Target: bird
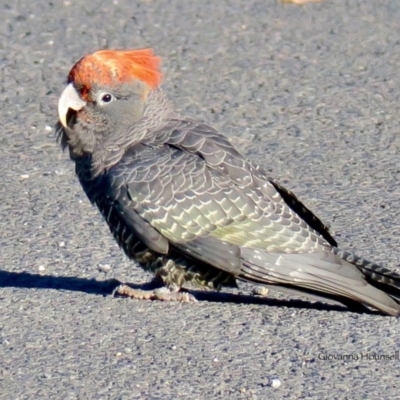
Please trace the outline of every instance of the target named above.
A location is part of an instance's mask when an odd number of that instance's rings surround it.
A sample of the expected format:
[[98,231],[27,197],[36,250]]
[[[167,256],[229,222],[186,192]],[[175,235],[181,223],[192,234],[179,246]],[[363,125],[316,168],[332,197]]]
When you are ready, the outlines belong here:
[[360,306],[364,310],[374,310],[397,318],[400,314],[400,274],[340,248],[326,225],[290,191],[268,175],[261,166],[245,158],[225,136],[202,121],[186,117],[177,112],[162,88],[161,58],[150,48],[142,49],[100,50],[84,56],[74,64],[68,75],[67,84],[58,100],[58,119],[56,133],[62,148],[68,149],[78,179],[90,202],[98,208],[116,241],[128,257],[145,270],[153,274],[153,278],[143,290],[122,283],[116,290],[117,294],[134,298],[186,302],[195,302],[196,298],[184,287],[191,286],[205,290],[220,290],[225,287],[235,287],[243,281],[264,287],[324,301],[339,303],[349,308]]

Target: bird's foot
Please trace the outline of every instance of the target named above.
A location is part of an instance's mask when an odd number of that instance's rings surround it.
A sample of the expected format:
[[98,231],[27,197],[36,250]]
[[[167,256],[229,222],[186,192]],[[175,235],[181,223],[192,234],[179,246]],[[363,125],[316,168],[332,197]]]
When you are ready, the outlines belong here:
[[168,286],[164,286],[156,289],[150,290],[136,289],[129,286],[125,284],[120,284],[114,291],[114,295],[122,296],[140,300],[150,300],[169,301],[173,301],[189,303],[195,303],[199,301],[191,294],[187,292],[182,292],[179,287],[174,285]]

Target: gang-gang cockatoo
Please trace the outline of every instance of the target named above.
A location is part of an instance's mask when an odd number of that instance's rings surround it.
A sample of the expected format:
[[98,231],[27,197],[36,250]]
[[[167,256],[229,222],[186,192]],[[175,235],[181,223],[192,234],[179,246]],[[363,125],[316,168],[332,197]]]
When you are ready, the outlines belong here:
[[59,99],[57,132],[64,148],[68,148],[71,158],[75,163],[77,176],[90,201],[98,207],[116,240],[128,257],[155,274],[154,287],[158,281],[161,287],[145,291],[121,285],[116,292],[136,298],[188,301],[194,300],[192,295],[180,289],[187,283],[210,289],[236,285],[237,280],[251,281],[259,285],[311,295],[349,305],[363,304],[395,317],[400,314],[400,278],[396,273],[340,250],[325,225],[289,191],[267,176],[261,167],[245,159],[224,136],[203,122],[178,115],[161,88],[160,59],[149,49],[136,50],[101,50],[84,57],[75,64],[69,73],[67,86]]

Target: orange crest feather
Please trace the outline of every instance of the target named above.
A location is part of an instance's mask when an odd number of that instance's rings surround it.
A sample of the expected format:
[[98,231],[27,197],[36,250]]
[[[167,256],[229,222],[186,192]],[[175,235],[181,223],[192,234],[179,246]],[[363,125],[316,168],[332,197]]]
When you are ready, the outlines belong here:
[[101,85],[111,85],[117,83],[127,82],[136,79],[146,83],[152,90],[160,85],[162,78],[160,70],[161,59],[154,55],[153,49],[141,49],[139,50],[101,50],[86,56],[81,59],[74,65],[69,74],[68,78],[68,82],[74,82],[76,86],[80,89],[82,95],[86,96],[94,84]]

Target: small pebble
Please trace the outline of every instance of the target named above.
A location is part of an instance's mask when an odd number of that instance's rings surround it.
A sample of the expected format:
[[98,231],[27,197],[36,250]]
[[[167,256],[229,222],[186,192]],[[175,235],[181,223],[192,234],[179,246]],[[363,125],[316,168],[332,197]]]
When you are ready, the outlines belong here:
[[109,272],[111,268],[112,267],[108,264],[101,264],[98,266],[98,270],[102,272]]
[[45,267],[42,265],[41,264],[38,268],[39,271],[41,272],[45,271]]
[[258,286],[252,290],[254,295],[263,296],[263,297],[268,295],[269,289],[263,286]]
[[273,380],[272,378],[271,385],[274,388],[279,388],[281,386],[281,382],[278,378],[274,378]]

